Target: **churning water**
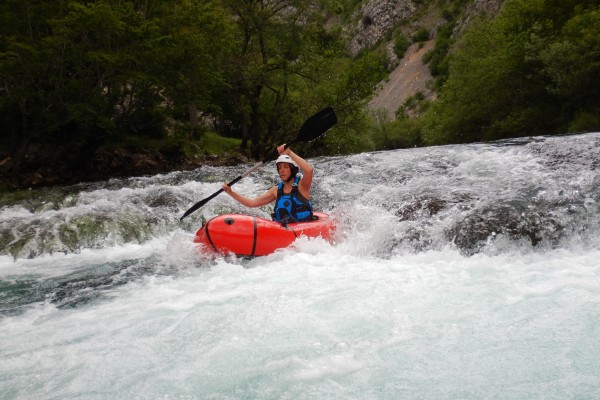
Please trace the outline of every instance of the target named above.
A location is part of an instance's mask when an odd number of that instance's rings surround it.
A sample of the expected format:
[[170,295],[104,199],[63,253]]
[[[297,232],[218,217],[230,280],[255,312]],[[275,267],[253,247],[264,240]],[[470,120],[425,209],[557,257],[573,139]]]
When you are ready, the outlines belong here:
[[[189,206],[219,189],[223,181],[234,178],[250,166],[199,169],[194,171],[13,194],[0,199],[0,399],[600,399],[600,133],[548,138],[542,137],[504,142],[391,151],[311,160],[317,171],[312,194],[317,207],[338,219],[336,243],[300,238],[295,247],[253,260],[203,255],[192,245],[193,235],[204,219],[230,211],[268,217],[270,208],[247,210],[223,194],[180,223],[178,219]],[[244,195],[255,196],[275,183],[275,168],[266,168],[235,185]]]

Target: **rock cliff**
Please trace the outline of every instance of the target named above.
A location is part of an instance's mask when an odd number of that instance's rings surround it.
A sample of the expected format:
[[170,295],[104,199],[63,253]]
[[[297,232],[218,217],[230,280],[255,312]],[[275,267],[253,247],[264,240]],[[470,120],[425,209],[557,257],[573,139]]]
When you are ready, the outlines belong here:
[[345,29],[347,33],[351,38],[349,44],[349,51],[352,56],[356,56],[363,48],[372,48],[400,23],[409,20],[413,15],[416,10],[415,4],[410,0],[370,0],[360,7],[358,11],[354,13],[353,19],[359,21]]
[[[349,26],[345,31],[349,36],[349,51],[354,57],[364,49],[371,49],[380,45],[384,47],[390,74],[387,80],[381,82],[368,107],[373,110],[383,110],[389,119],[394,119],[396,110],[409,98],[418,93],[429,99],[436,98],[428,83],[432,78],[428,67],[421,58],[435,45],[435,32],[438,27],[446,22],[438,2],[417,2],[410,0],[368,0],[353,15],[354,24]],[[473,21],[477,16],[497,14],[505,0],[474,0],[467,4],[457,21],[452,35],[457,38]],[[400,27],[401,25],[405,35],[410,36],[419,28],[424,27],[431,32],[431,41],[413,44],[406,52],[400,61],[395,54],[390,34]]]

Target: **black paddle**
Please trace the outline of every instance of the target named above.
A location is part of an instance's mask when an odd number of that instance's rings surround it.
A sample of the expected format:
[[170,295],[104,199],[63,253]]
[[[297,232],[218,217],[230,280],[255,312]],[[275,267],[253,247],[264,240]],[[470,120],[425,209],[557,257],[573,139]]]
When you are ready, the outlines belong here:
[[[285,148],[299,142],[307,142],[315,139],[323,134],[337,123],[337,117],[332,107],[327,107],[309,118],[305,122],[300,129],[296,138],[291,142],[286,144]],[[264,160],[258,163],[238,177],[229,182],[227,186],[231,186],[263,166],[264,164],[277,158],[277,152],[275,155]],[[206,204],[209,201],[224,191],[221,188],[216,192],[195,204],[182,215],[180,221],[190,214]]]

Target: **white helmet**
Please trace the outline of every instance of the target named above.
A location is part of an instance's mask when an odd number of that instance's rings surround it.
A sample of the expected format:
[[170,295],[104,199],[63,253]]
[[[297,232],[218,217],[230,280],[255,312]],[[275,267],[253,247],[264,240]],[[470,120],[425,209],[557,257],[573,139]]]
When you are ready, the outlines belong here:
[[283,154],[278,157],[275,163],[276,163],[276,165],[280,163],[287,163],[291,164],[296,167],[298,167],[297,163],[293,160],[292,159],[289,155],[285,155]]

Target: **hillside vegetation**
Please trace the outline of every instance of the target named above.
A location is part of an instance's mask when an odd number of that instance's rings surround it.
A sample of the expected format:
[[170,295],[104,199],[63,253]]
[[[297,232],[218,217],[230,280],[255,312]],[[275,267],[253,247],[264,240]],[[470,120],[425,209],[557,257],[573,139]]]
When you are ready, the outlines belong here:
[[400,119],[384,126],[388,141],[402,145],[424,145],[471,142],[543,134],[559,134],[600,129],[600,97],[597,89],[600,85],[600,6],[597,1],[527,0],[506,0],[496,17],[481,17],[475,20],[460,35],[448,34],[450,25],[442,25],[438,30],[436,48],[446,48],[430,57],[429,67],[436,78],[434,85],[438,100],[432,101],[419,97],[411,99],[410,107],[418,106],[423,112],[412,118],[400,113]]
[[[335,106],[340,120],[339,130],[347,130],[360,125],[362,105],[386,71],[371,52],[352,58],[348,55],[340,24],[327,26],[326,22],[336,15],[329,2],[310,0],[137,0],[57,1],[5,0],[0,5],[0,123],[4,132],[0,139],[0,170],[18,177],[33,170],[43,175],[79,172],[93,174],[103,165],[100,155],[109,156],[108,147],[126,145],[125,151],[144,151],[130,144],[163,139],[171,155],[190,156],[185,151],[204,151],[203,131],[213,130],[224,136],[237,138],[244,156],[259,158],[274,144],[289,140],[307,117],[329,105]],[[342,149],[350,141],[336,140],[335,133],[319,146],[322,153],[333,147]],[[61,166],[61,171],[51,171],[54,163]]]
[[[306,118],[326,105],[335,107],[340,123],[324,137],[303,149],[306,155],[344,153],[411,146],[490,140],[525,135],[600,129],[600,4],[591,0],[394,0],[372,1],[348,0],[137,0],[57,1],[5,0],[0,5],[0,138],[0,179],[10,177],[15,185],[31,185],[33,173],[39,185],[102,178],[123,175],[190,167],[206,161],[222,147],[231,161],[262,157],[274,144],[289,141]],[[425,90],[416,92],[398,109],[392,121],[368,110],[366,105],[378,88],[378,83],[399,65],[409,46],[431,46],[422,58],[433,78]],[[494,13],[475,12],[489,2]]]

